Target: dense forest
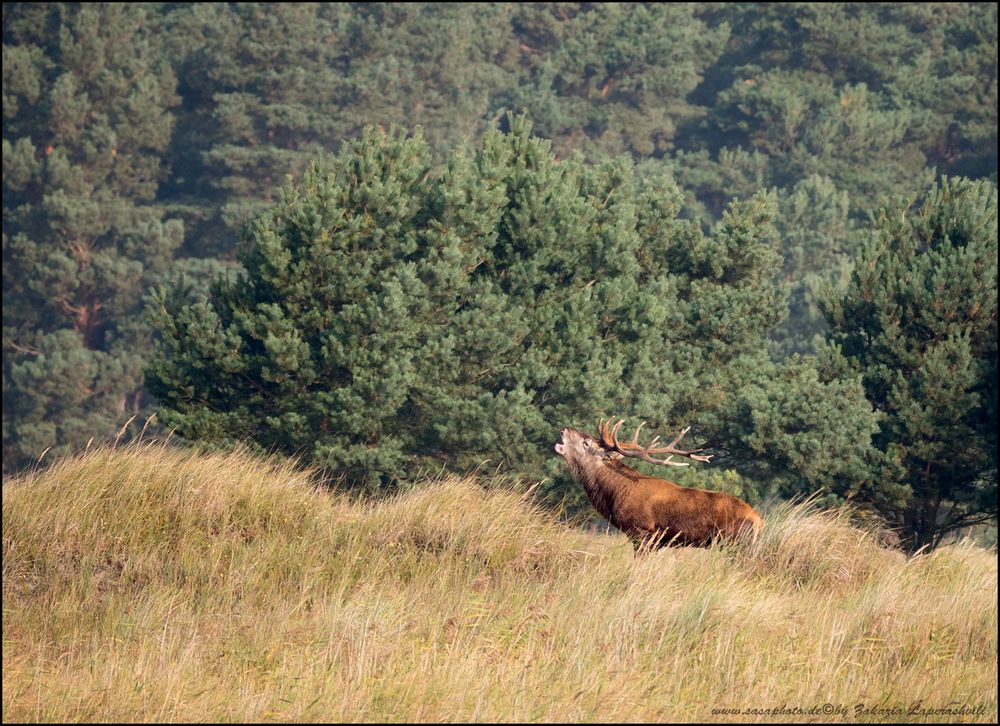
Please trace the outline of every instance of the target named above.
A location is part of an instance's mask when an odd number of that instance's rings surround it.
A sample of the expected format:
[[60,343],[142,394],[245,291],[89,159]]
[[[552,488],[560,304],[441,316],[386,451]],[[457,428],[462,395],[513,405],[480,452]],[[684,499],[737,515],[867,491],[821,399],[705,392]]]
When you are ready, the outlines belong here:
[[561,426],[591,428],[599,416],[620,413],[666,434],[691,424],[688,440],[717,452],[712,466],[682,473],[679,480],[755,498],[821,491],[870,506],[914,548],[939,543],[949,532],[996,517],[997,203],[997,4],[990,3],[422,4],[8,3],[3,6],[3,465],[5,474],[98,440],[136,436],[148,418],[186,439],[217,447],[239,442],[298,455],[358,488],[390,490],[427,471],[501,467],[546,483],[552,498],[580,499],[550,448]]

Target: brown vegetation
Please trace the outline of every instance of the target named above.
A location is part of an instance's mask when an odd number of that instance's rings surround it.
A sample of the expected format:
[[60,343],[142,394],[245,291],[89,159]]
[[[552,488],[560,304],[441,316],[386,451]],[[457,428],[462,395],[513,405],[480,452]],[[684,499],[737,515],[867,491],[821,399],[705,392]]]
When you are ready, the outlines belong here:
[[[813,502],[770,508],[761,537],[708,548],[666,548],[635,559],[623,536],[590,534],[565,525],[508,482],[456,477],[427,481],[392,499],[359,501],[312,487],[310,476],[285,462],[234,453],[203,454],[144,445],[91,451],[3,485],[3,722],[496,722],[937,721],[959,718],[940,714],[893,716],[890,709],[972,708],[964,722],[997,721],[997,553],[963,542],[910,558],[880,546],[869,532],[851,525],[847,510],[820,511]],[[763,710],[827,704],[850,709],[847,717],[765,714]],[[856,705],[883,709],[858,717]]]

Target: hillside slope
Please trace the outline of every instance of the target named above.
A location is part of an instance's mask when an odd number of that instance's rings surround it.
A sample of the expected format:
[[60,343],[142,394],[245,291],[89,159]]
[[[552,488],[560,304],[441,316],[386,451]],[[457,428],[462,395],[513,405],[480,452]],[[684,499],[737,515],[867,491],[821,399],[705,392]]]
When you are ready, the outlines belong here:
[[[384,502],[364,504],[311,487],[308,477],[282,461],[143,446],[91,451],[3,487],[3,721],[250,721],[259,720],[412,721],[995,720],[997,713],[997,566],[995,553],[962,543],[907,560],[848,524],[843,513],[823,513],[799,505],[773,512],[757,545],[704,550],[674,549],[636,559],[623,536],[585,534],[560,522],[507,485],[446,477]],[[717,709],[788,709],[788,713],[723,713]]]

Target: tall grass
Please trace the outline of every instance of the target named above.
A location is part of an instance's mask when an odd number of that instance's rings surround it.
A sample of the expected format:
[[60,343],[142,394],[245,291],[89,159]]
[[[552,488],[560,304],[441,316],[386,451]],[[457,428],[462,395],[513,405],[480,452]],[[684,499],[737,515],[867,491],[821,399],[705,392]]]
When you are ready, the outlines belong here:
[[[309,477],[279,459],[263,460],[243,454],[194,454],[149,446],[96,450],[3,486],[3,721],[718,721],[958,721],[997,720],[997,555],[964,542],[908,559],[848,523],[845,512],[822,512],[806,503],[771,512],[763,536],[753,545],[663,550],[637,559],[623,536],[587,534],[559,522],[512,487],[447,476],[380,503],[361,503],[311,487]],[[892,712],[919,708],[975,709],[971,715]],[[721,713],[728,708],[761,712]]]

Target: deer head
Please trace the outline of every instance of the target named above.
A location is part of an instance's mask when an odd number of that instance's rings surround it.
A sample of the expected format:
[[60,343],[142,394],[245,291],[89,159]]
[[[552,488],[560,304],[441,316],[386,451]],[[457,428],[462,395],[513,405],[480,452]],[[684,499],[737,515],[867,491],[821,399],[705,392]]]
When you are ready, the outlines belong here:
[[[605,422],[602,418],[598,424],[599,438],[592,437],[575,429],[567,428],[562,430],[562,441],[555,446],[555,451],[571,462],[588,460],[605,462],[630,457],[660,465],[671,466],[690,466],[688,462],[672,461],[674,455],[697,461],[709,462],[712,455],[699,455],[700,449],[687,451],[677,448],[681,440],[691,427],[685,427],[674,440],[666,445],[657,446],[660,440],[658,435],[646,446],[640,444],[638,438],[645,422],[640,423],[630,441],[624,442],[618,440],[617,433],[624,422],[624,417],[612,426],[612,418]],[[667,454],[664,460],[653,456]]]

